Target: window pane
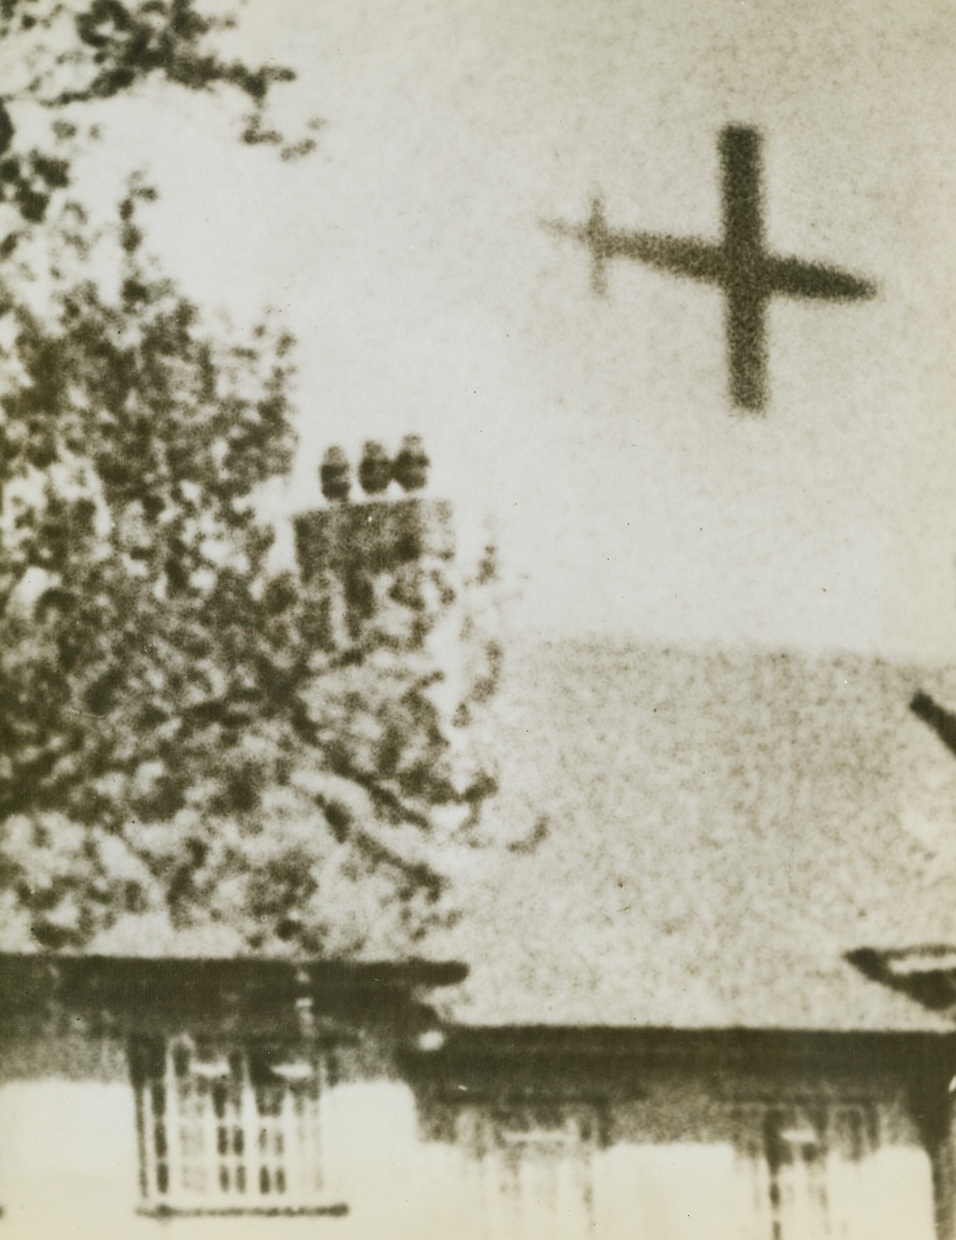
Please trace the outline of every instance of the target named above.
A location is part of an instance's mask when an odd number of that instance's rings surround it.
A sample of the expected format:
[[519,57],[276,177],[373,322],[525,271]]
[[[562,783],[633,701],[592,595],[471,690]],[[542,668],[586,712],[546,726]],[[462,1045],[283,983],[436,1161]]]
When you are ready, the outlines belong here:
[[165,1045],[154,1040],[131,1047],[131,1064],[139,1114],[140,1152],[147,1203],[177,1210],[255,1209],[278,1205],[294,1209],[323,1205],[323,1178],[319,1158],[319,1112],[322,1063],[312,1047],[297,1045],[224,1045],[181,1037]]

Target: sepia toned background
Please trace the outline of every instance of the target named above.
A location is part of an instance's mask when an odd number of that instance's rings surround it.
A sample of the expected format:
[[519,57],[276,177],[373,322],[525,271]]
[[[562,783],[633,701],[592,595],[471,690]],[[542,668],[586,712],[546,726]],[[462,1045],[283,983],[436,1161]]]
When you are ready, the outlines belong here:
[[[298,80],[273,92],[282,133],[316,137],[309,158],[283,160],[273,146],[243,147],[223,120],[243,112],[236,100],[143,87],[102,112],[103,138],[75,167],[78,189],[108,217],[134,168],[160,187],[160,201],[144,210],[148,243],[190,297],[243,330],[268,306],[297,339],[298,453],[291,483],[260,494],[261,511],[281,523],[276,559],[293,563],[292,516],[319,506],[316,466],[332,442],[356,459],[365,440],[421,433],[433,462],[433,493],[453,500],[467,559],[491,536],[501,552],[507,682],[499,747],[521,793],[497,811],[514,835],[497,856],[455,855],[475,908],[501,932],[487,942],[467,925],[446,951],[475,964],[469,1001],[488,1025],[620,1023],[792,1030],[950,1027],[861,971],[848,989],[847,947],[911,946],[950,926],[952,763],[937,710],[914,717],[913,701],[951,706],[956,633],[955,213],[956,197],[956,22],[949,1],[619,0],[247,0],[230,51],[295,68]],[[720,235],[719,131],[732,123],[762,132],[767,243],[778,252],[844,268],[876,283],[877,297],[854,305],[773,301],[769,316],[770,401],[762,415],[740,413],[728,400],[722,298],[717,291],[619,260],[610,265],[607,296],[594,295],[588,254],[546,223],[581,223],[600,194],[610,226],[715,240]],[[136,1191],[131,1094],[121,1058],[91,1066],[78,1057],[77,1077],[102,1075],[103,1091],[83,1096],[83,1148],[57,1126],[61,1098],[41,1085],[7,1103],[16,1120],[0,1138],[37,1181],[70,1163],[73,1197],[40,1201],[46,1235],[66,1234],[82,1208],[99,1206],[92,1169],[108,1164],[127,1194],[115,1205],[116,1234],[128,1235]],[[358,1080],[338,1155],[357,1189],[384,1185],[376,1220],[389,1235],[388,1201],[408,1202],[449,1151],[422,1151],[411,1096]],[[881,1179],[886,1234],[919,1235],[932,1232],[929,1164],[907,1127]],[[700,1142],[687,1140],[663,1190],[641,1203],[649,1230],[708,1234],[685,1185],[717,1177]],[[693,655],[597,656],[589,637],[704,647]],[[453,1235],[462,1200],[452,1190],[426,1203],[437,1235]],[[571,640],[550,666],[521,660],[535,630]],[[936,665],[935,677],[876,666],[871,656]],[[619,1217],[633,1208],[622,1163]],[[929,874],[933,900],[906,899]],[[247,1234],[272,1234],[269,1223],[249,1219]],[[906,1111],[891,1090],[886,1113]]]
[[[435,462],[436,482],[477,530],[488,513],[496,520],[517,623],[585,631],[857,649],[909,656],[951,657],[956,639],[952,321],[956,45],[950,8],[943,0],[786,4],[782,0],[552,3],[366,3],[252,0],[243,10],[243,47],[298,69],[299,81],[276,92],[277,113],[293,128],[318,115],[324,123],[312,158],[282,164],[272,149],[242,150],[224,134],[216,101],[164,98],[160,115],[145,97],[125,104],[127,132],[111,132],[89,173],[111,202],[122,171],[142,165],[164,190],[150,233],[188,289],[240,317],[273,304],[300,340],[301,450],[294,489],[267,501],[284,510],[309,505],[315,493],[315,464],[327,443],[422,431]],[[611,267],[607,298],[592,295],[587,253],[541,227],[542,220],[584,221],[592,194],[603,193],[609,225],[715,239],[719,229],[717,133],[728,122],[762,129],[768,245],[781,252],[840,266],[878,282],[878,299],[855,305],[774,301],[770,313],[770,405],[762,417],[734,414],[728,401],[719,292],[617,260]]]

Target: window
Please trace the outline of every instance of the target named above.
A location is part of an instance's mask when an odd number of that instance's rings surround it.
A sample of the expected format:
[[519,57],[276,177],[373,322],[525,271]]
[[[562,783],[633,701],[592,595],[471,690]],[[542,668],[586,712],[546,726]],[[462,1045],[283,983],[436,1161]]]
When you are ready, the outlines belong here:
[[786,1103],[744,1107],[736,1112],[739,1151],[746,1158],[756,1213],[762,1221],[756,1234],[768,1240],[826,1240],[830,1237],[852,1237],[859,1234],[861,1205],[867,1196],[863,1180],[865,1158],[876,1150],[878,1142],[878,1110],[872,1103],[836,1103],[823,1100],[818,1103]]
[[271,1213],[344,1212],[344,1207],[331,1202],[324,1179],[321,1140],[321,1109],[328,1065],[315,1049],[301,1044],[235,1043],[181,1037],[173,1040],[153,1039],[138,1041],[130,1050],[139,1129],[141,1187],[146,1211],[160,1213]]
[[601,1128],[599,1108],[585,1102],[526,1098],[457,1107],[454,1138],[464,1150],[467,1168],[477,1200],[484,1235],[499,1240],[528,1236],[580,1238],[591,1234],[593,1227],[593,1155],[599,1144]]

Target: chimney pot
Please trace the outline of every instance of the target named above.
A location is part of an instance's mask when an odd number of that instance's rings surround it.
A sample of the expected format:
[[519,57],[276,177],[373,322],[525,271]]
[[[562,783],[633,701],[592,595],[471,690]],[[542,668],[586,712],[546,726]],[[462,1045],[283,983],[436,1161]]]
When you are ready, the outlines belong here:
[[395,478],[406,493],[422,490],[427,484],[430,461],[420,435],[408,434],[402,440],[400,449],[395,461],[394,472]]
[[343,450],[338,446],[331,446],[325,453],[319,470],[321,491],[325,499],[331,502],[343,502],[347,500],[351,484],[351,468]]
[[367,441],[364,446],[363,454],[358,469],[359,482],[367,495],[378,495],[385,491],[392,479],[393,473],[392,462],[382,444],[377,441]]

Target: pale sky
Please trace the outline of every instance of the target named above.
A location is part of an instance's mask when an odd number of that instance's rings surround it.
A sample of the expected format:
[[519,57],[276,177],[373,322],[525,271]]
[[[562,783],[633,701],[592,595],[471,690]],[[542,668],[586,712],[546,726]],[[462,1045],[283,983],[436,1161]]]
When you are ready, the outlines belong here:
[[[124,124],[109,129],[109,167],[145,166],[164,194],[152,217],[152,240],[191,293],[243,320],[264,304],[276,306],[299,341],[300,456],[293,485],[274,501],[285,512],[317,503],[316,465],[326,445],[422,432],[434,462],[434,490],[457,499],[466,538],[491,516],[500,545],[513,623],[570,633],[869,650],[907,658],[956,655],[956,211],[956,12],[949,0],[670,0],[656,3],[586,0],[249,0],[245,35],[253,56],[293,64],[301,76],[276,102],[293,131],[315,114],[326,121],[311,158],[282,164],[271,149],[239,147],[211,104],[171,98],[126,107]],[[774,302],[770,316],[770,404],[762,417],[737,414],[729,404],[720,293],[616,259],[604,300],[592,293],[588,254],[540,226],[543,219],[585,220],[593,193],[602,193],[609,225],[716,239],[720,222],[717,134],[729,122],[762,129],[767,241],[774,250],[843,267],[879,283],[876,300],[852,304]]]

